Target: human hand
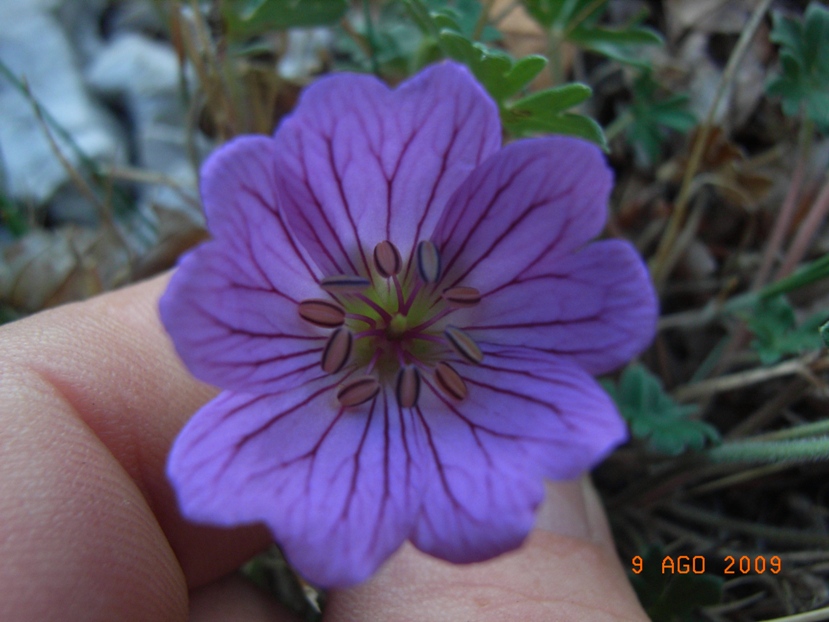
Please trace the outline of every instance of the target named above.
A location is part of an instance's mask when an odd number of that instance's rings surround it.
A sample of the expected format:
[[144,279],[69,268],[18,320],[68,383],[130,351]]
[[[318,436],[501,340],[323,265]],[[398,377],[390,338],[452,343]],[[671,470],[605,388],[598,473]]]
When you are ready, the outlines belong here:
[[[274,602],[231,573],[270,541],[266,529],[256,526],[226,530],[194,525],[181,518],[165,474],[166,457],[174,438],[189,417],[217,392],[193,379],[179,362],[158,319],[157,301],[168,281],[165,276],[81,303],[67,305],[0,328],[0,586],[0,620],[125,621],[185,620],[286,621],[294,619]],[[459,567],[425,556],[406,544],[371,581],[355,588],[330,594],[325,620],[419,620],[430,621],[479,620],[646,620],[613,549],[603,512],[589,482],[549,484],[547,501],[540,511],[537,527],[521,549],[485,563]]]

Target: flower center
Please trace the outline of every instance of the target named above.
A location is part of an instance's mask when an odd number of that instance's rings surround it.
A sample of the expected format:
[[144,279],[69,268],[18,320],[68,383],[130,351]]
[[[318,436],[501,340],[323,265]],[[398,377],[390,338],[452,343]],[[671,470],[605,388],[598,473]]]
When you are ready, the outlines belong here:
[[375,398],[385,382],[393,387],[399,406],[409,408],[416,406],[423,381],[453,400],[464,400],[468,393],[466,383],[446,360],[457,354],[475,364],[483,360],[482,351],[466,332],[450,324],[448,319],[455,310],[477,305],[482,297],[475,288],[459,286],[439,291],[441,263],[437,248],[427,239],[418,244],[413,258],[416,269],[401,277],[403,262],[398,249],[389,240],[379,243],[373,253],[373,273],[370,278],[354,275],[336,275],[324,278],[320,285],[331,298],[307,299],[299,304],[299,314],[305,320],[319,327],[332,329],[322,355],[321,366],[326,373],[335,374],[347,369],[347,379],[338,389],[337,398],[344,407],[362,404]]

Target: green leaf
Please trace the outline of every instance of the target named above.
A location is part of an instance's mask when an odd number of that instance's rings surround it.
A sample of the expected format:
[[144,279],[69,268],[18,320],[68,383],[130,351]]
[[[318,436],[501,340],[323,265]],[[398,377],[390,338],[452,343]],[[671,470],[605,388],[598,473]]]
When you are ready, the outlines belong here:
[[768,298],[759,298],[750,315],[742,314],[755,336],[752,346],[759,354],[761,362],[767,365],[775,363],[785,356],[818,349],[821,345],[819,327],[826,321],[826,314],[822,313],[810,317],[798,327],[796,324],[794,311],[784,296],[780,295]]
[[795,116],[803,112],[823,131],[829,131],[829,9],[813,1],[808,7],[802,21],[788,18],[779,13],[774,13],[771,40],[780,45],[780,73],[767,84],[767,93],[780,97],[783,110],[788,116]]
[[[580,14],[592,4],[592,0],[524,0],[524,4],[529,14],[542,26],[549,29],[556,26],[563,30],[576,16]],[[604,6],[596,8],[600,12],[604,12]]]
[[270,31],[298,27],[309,27],[333,24],[340,20],[348,9],[348,0],[226,0],[222,5],[230,36],[237,38],[244,38]]
[[572,135],[587,139],[605,148],[606,143],[602,129],[593,119],[565,111],[588,98],[592,91],[587,87],[577,83],[533,94],[511,103],[507,100],[521,92],[538,74],[546,64],[546,59],[540,56],[532,55],[516,61],[506,53],[471,40],[460,31],[458,22],[446,21],[446,12],[429,12],[423,0],[403,0],[404,5],[425,35],[432,38],[445,56],[465,64],[498,105],[504,127],[515,136],[526,136],[535,134],[552,133]]
[[828,321],[821,325],[819,329],[820,335],[826,347],[829,348],[829,321]]
[[[662,563],[666,556],[662,548],[653,545],[643,556],[641,574],[630,574],[630,579],[640,601],[652,622],[673,622],[677,620],[690,621],[696,609],[717,604],[721,601],[724,580],[712,574],[677,573],[662,572]],[[678,555],[672,554],[670,559],[676,561]]]
[[663,44],[663,38],[654,30],[634,23],[618,27],[611,27],[598,24],[606,9],[606,2],[597,3],[592,0],[525,0],[524,3],[530,15],[544,27],[552,32],[554,39],[563,39],[585,49],[624,63],[645,67],[649,66],[648,61],[640,57],[639,50],[644,46]]
[[654,451],[671,455],[677,455],[688,449],[700,449],[708,442],[719,442],[719,435],[715,428],[704,422],[688,418],[698,409],[693,405],[682,405],[678,403],[665,392],[660,380],[640,364],[632,364],[625,369],[617,386],[607,381],[603,384],[615,401],[622,415],[629,424],[634,437],[646,440]]
[[633,101],[628,111],[633,120],[627,128],[627,138],[634,145],[638,157],[647,165],[659,160],[662,152],[662,145],[668,128],[685,133],[696,125],[696,119],[689,109],[689,98],[684,95],[676,95],[660,98],[660,86],[653,78],[650,72],[644,72],[633,84]]
[[30,229],[23,209],[4,194],[0,194],[0,223],[7,228],[10,233],[16,238],[21,237]]

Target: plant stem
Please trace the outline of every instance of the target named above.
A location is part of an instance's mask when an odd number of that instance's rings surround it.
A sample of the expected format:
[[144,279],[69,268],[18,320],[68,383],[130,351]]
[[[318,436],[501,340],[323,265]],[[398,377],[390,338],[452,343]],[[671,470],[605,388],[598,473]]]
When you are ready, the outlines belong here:
[[605,129],[605,136],[608,143],[609,143],[619,134],[632,124],[635,119],[633,114],[630,108],[625,110],[610,123]]
[[687,213],[693,180],[700,165],[717,110],[734,75],[772,0],[761,0],[743,31],[723,73],[705,120],[698,131],[685,172],[674,209],[651,265],[652,276],[658,290],[662,289],[669,274],[673,267],[668,260]]
[[373,75],[380,77],[380,70],[376,55],[377,47],[376,39],[371,14],[369,0],[363,0],[362,4],[364,17],[366,28],[366,37],[369,49],[369,58]]
[[811,533],[798,529],[768,526],[747,521],[728,518],[716,513],[703,510],[689,505],[678,503],[673,503],[663,507],[673,515],[701,524],[712,527],[725,529],[764,539],[776,543],[790,544],[825,548],[829,546],[829,536],[822,533]]
[[723,444],[706,452],[707,458],[713,462],[765,463],[769,464],[814,462],[829,460],[829,435],[816,438],[777,441],[741,441]]
[[752,290],[756,290],[764,285],[771,271],[771,267],[780,250],[796,210],[797,200],[802,184],[807,161],[809,156],[814,128],[813,122],[806,118],[801,125],[798,141],[798,156],[786,196],[772,228],[771,236],[764,249],[761,265],[752,284]]
[[818,196],[810,208],[806,218],[798,228],[798,232],[787,253],[783,263],[775,274],[775,279],[780,279],[789,275],[806,254],[813,239],[829,213],[829,174],[827,174]]
[[481,12],[477,20],[473,30],[471,39],[475,42],[480,40],[484,30],[489,22],[489,17],[495,2],[495,0],[483,0],[482,5]]

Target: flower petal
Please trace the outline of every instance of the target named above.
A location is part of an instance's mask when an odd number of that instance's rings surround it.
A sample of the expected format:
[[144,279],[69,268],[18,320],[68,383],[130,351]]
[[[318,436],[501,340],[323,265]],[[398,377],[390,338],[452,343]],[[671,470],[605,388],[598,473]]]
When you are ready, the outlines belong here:
[[302,253],[289,231],[279,210],[279,197],[273,181],[273,139],[266,137],[243,137],[230,142],[212,154],[205,164],[202,173],[202,190],[209,227],[215,239],[185,256],[160,302],[161,318],[181,357],[193,374],[201,380],[225,389],[273,391],[287,383],[295,383],[304,375],[318,368],[327,333],[301,320],[297,311],[300,300],[320,296],[317,270]]
[[313,327],[299,317],[296,300],[279,291],[266,275],[253,268],[247,254],[243,258],[220,242],[213,240],[184,256],[159,304],[161,319],[174,344],[179,355],[193,375],[202,381],[224,389],[274,391],[319,372],[327,331]]
[[575,477],[595,464],[626,437],[626,427],[607,394],[578,366],[553,356],[526,351],[486,348],[484,361],[480,366],[459,362],[455,366],[470,390],[466,399],[459,403],[438,392],[433,381],[422,392],[418,408],[436,471],[425,494],[419,520],[412,539],[418,549],[459,564],[483,560],[519,546],[533,524],[535,511],[543,496],[543,478],[564,479]]
[[646,269],[638,253],[627,241],[605,240],[590,244],[577,252],[563,257],[546,257],[514,278],[482,291],[482,302],[478,307],[465,313],[466,331],[478,342],[499,343],[536,349],[574,360],[593,376],[612,371],[638,354],[653,340],[658,316],[658,303]]
[[599,149],[586,141],[567,137],[550,137],[518,141],[507,146],[475,170],[452,197],[432,236],[442,259],[442,287],[462,285],[488,289],[514,277],[545,257],[568,254],[598,235],[604,225],[612,177]]
[[383,393],[375,402],[343,411],[336,402],[331,377],[323,377],[274,395],[257,396],[223,393],[197,413],[177,438],[169,458],[168,473],[178,494],[183,513],[192,520],[227,526],[262,521],[268,525],[294,567],[313,583],[328,587],[343,587],[366,579],[409,536],[423,489],[422,431],[410,412],[402,413]]
[[209,229],[212,236],[237,253],[240,265],[250,264],[261,275],[261,280],[273,283],[277,290],[298,300],[312,293],[319,295],[320,291],[314,284],[319,283],[319,273],[289,230],[282,208],[283,199],[274,173],[277,164],[275,139],[265,136],[243,136],[230,141],[212,153],[203,166],[201,173],[201,193]]
[[478,289],[483,299],[474,309],[460,311],[452,320],[480,341],[537,348],[572,357],[593,374],[608,372],[641,351],[653,337],[657,312],[656,297],[643,263],[631,245],[616,240],[585,245],[601,231],[605,221],[612,176],[598,148],[577,138],[555,137],[514,142],[474,171],[453,196],[432,237],[443,260],[442,289],[461,285]]
[[500,147],[500,126],[497,107],[464,67],[451,62],[428,68],[393,91],[371,76],[337,75],[321,79],[306,89],[295,112],[276,132],[279,189],[284,190],[285,211],[293,230],[326,274],[367,274],[374,245],[386,240],[393,241],[406,261],[416,242],[430,234],[447,201],[466,175]]

